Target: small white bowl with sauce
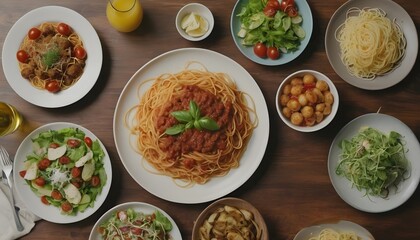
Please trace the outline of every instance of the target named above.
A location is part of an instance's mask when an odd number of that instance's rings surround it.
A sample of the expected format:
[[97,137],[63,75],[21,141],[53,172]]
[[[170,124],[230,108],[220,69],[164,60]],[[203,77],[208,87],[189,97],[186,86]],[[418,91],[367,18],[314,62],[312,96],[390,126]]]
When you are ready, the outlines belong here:
[[202,4],[198,3],[189,3],[181,8],[178,12],[176,16],[175,22],[177,30],[182,37],[190,41],[200,41],[208,37],[212,31],[214,26],[214,18],[212,13],[207,7]]

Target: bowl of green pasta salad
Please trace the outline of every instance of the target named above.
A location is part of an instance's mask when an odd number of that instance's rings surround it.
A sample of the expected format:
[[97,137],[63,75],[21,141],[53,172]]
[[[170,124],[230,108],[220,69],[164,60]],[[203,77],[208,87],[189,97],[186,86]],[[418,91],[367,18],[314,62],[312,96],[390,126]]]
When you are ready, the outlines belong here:
[[45,220],[56,223],[72,223],[85,219],[94,213],[104,202],[110,189],[112,178],[112,171],[110,158],[102,142],[89,130],[79,125],[65,122],[56,122],[39,127],[29,134],[21,143],[14,158],[14,175],[16,190],[23,202],[36,215]]
[[175,222],[165,211],[153,205],[142,202],[127,202],[118,205],[112,208],[102,215],[95,224],[90,233],[89,240],[114,239],[139,239],[150,240],[154,239],[165,240],[183,240],[180,231]]
[[420,154],[420,143],[410,128],[400,120],[392,116],[379,113],[370,113],[358,117],[351,121],[341,129],[331,144],[328,159],[328,170],[331,182],[339,196],[347,203],[358,210],[375,213],[388,211],[398,207],[408,200],[416,190],[420,179],[420,162],[417,158]]

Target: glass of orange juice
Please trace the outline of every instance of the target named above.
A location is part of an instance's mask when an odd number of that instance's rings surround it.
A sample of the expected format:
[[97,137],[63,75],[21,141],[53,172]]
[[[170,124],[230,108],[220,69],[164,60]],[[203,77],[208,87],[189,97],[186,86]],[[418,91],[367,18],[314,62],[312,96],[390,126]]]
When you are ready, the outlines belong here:
[[20,113],[16,110],[16,108],[9,104],[2,102],[0,102],[0,137],[3,136],[10,134],[17,130],[22,123],[23,122],[23,118]]
[[143,17],[143,10],[139,0],[108,0],[107,8],[106,9],[106,13],[109,23],[117,30],[121,32],[131,32],[138,28],[142,21]]

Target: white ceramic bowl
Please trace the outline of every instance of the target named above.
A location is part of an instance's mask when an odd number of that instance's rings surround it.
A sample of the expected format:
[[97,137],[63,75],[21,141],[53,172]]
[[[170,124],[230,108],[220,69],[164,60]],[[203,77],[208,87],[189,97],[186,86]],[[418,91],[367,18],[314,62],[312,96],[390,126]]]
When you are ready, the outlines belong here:
[[[325,127],[332,121],[336,114],[338,109],[339,101],[339,97],[338,92],[335,86],[331,80],[325,75],[319,72],[312,70],[301,70],[291,74],[283,80],[279,87],[277,91],[276,98],[276,106],[278,114],[285,124],[294,129],[298,131],[305,132],[312,132],[317,131]],[[283,114],[282,109],[283,108],[280,103],[280,97],[286,84],[290,83],[293,78],[298,77],[302,77],[306,74],[311,74],[318,80],[324,80],[328,84],[329,90],[332,94],[334,98],[334,101],[331,107],[331,113],[325,116],[323,120],[318,123],[316,123],[312,126],[299,126],[292,123],[289,118],[288,118]]]
[[[190,41],[200,41],[208,37],[212,31],[214,26],[214,18],[212,13],[207,7],[202,4],[198,3],[189,3],[181,8],[178,12],[176,16],[175,22],[177,30],[182,37]],[[193,12],[199,15],[205,19],[208,23],[208,29],[204,35],[197,37],[193,37],[187,34],[185,30],[181,28],[181,23],[182,19],[189,13]]]

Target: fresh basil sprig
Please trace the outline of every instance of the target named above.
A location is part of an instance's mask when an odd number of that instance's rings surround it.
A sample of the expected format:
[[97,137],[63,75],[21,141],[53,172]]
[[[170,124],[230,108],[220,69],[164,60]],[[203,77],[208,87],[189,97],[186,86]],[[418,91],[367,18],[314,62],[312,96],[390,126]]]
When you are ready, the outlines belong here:
[[165,134],[170,135],[175,135],[179,134],[183,132],[187,129],[195,128],[201,131],[204,129],[212,131],[218,130],[220,128],[215,120],[207,116],[201,117],[201,112],[196,103],[192,99],[189,104],[189,110],[175,111],[170,113],[179,123],[165,130]]

